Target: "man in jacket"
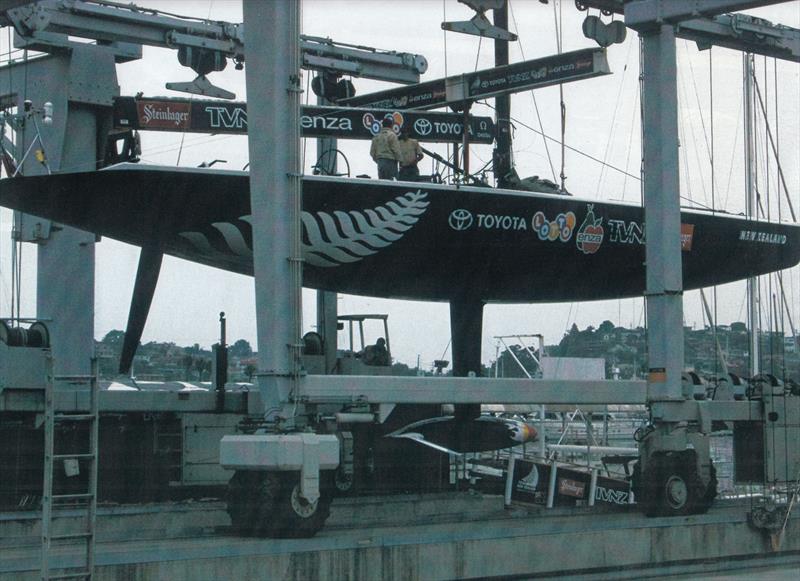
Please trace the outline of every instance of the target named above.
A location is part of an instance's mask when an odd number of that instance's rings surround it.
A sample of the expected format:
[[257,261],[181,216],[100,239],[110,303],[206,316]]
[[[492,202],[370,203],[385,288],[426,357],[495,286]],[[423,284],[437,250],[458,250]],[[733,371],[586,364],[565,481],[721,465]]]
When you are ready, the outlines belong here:
[[398,179],[402,181],[417,181],[419,178],[419,170],[417,164],[423,157],[422,151],[418,141],[410,137],[408,129],[404,127],[401,131],[399,139],[399,145],[401,154],[399,158],[399,174]]
[[393,121],[390,117],[383,118],[381,131],[373,137],[371,145],[370,154],[377,165],[379,179],[396,179],[398,175],[398,164],[401,154],[397,137],[392,128]]

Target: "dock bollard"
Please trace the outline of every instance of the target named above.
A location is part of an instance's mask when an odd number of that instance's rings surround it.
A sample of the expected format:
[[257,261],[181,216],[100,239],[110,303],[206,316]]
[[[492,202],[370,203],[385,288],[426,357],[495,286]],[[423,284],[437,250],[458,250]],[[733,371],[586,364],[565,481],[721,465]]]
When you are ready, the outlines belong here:
[[557,463],[555,459],[552,460],[549,482],[546,508],[553,508],[554,502],[556,482],[557,470]]
[[513,490],[513,486],[515,465],[515,455],[510,450],[507,467],[507,476],[505,484],[504,505],[506,509],[510,508]]

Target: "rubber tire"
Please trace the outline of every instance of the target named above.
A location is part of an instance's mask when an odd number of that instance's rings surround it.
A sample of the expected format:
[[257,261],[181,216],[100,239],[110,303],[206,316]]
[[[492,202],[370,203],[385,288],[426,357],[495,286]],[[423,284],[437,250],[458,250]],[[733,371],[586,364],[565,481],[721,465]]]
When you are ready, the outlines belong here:
[[710,469],[710,479],[709,484],[706,488],[701,500],[698,503],[696,514],[703,514],[707,512],[712,505],[718,493],[717,489],[718,487],[718,482],[716,470],[712,462]]
[[331,476],[326,474],[320,476],[320,496],[313,511],[306,515],[300,514],[293,508],[292,495],[295,494],[295,502],[298,502],[300,480],[299,473],[291,472],[264,472],[258,484],[255,495],[256,508],[254,512],[256,524],[255,532],[258,536],[276,538],[311,538],[323,527],[329,515],[333,497],[330,480]]
[[282,474],[277,472],[262,472],[260,476],[254,494],[254,509],[253,513],[255,524],[254,530],[256,535],[262,537],[280,537],[283,526],[280,507],[283,500],[283,489]]
[[284,538],[309,538],[315,536],[323,527],[330,514],[330,509],[333,498],[333,492],[330,480],[333,476],[324,473],[320,475],[320,497],[316,503],[316,509],[309,515],[298,514],[294,508],[292,496],[295,498],[294,502],[304,502],[299,496],[300,479],[298,473],[284,473],[283,478],[283,487],[280,507],[283,524],[280,536]]
[[343,474],[341,466],[335,470],[334,481],[334,488],[333,492],[335,496],[353,496],[356,492],[356,475],[355,473],[347,475]]
[[640,461],[636,461],[633,466],[630,479],[631,485],[631,491],[634,496],[634,500],[637,505],[641,505],[643,501],[643,484],[641,470]]
[[654,456],[650,461],[648,469],[644,474],[643,483],[643,499],[642,508],[647,516],[666,516],[670,517],[684,516],[698,512],[698,505],[702,500],[705,490],[697,474],[694,453],[681,453],[679,454],[665,454]]
[[259,472],[239,470],[235,472],[229,482],[226,494],[227,511],[234,531],[243,536],[252,536],[256,531],[255,491],[260,476]]

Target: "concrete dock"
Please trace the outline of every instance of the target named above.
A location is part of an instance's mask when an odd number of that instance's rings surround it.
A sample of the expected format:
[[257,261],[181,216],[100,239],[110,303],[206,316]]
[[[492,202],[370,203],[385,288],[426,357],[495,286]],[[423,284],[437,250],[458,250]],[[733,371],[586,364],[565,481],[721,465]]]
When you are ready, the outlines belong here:
[[[780,550],[774,550],[770,537],[747,523],[748,504],[721,502],[706,515],[675,518],[645,518],[632,507],[612,512],[583,509],[503,508],[501,497],[465,494],[337,499],[329,524],[315,539],[279,540],[235,537],[230,531],[222,503],[212,502],[144,507],[112,507],[103,510],[98,523],[96,579],[248,579],[261,578],[295,580],[423,580],[489,578],[539,578],[565,575],[582,578],[639,578],[643,576],[708,574],[759,567],[800,567],[800,518],[789,519]],[[39,553],[36,513],[15,516],[9,512],[0,517],[0,581],[39,579]],[[65,548],[58,554],[64,565],[81,564],[78,548]]]

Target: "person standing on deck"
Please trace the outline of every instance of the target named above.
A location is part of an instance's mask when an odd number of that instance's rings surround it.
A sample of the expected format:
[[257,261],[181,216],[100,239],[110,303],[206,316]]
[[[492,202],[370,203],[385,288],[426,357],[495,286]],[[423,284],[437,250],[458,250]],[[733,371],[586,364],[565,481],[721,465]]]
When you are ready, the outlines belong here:
[[419,170],[417,164],[423,157],[422,151],[418,141],[410,137],[408,128],[403,127],[399,139],[399,145],[401,154],[399,160],[399,174],[398,179],[402,181],[419,181]]
[[371,145],[370,154],[377,165],[379,179],[396,179],[398,175],[398,164],[401,154],[398,139],[392,128],[393,122],[392,118],[387,117],[382,120],[382,128],[380,132],[373,137]]

